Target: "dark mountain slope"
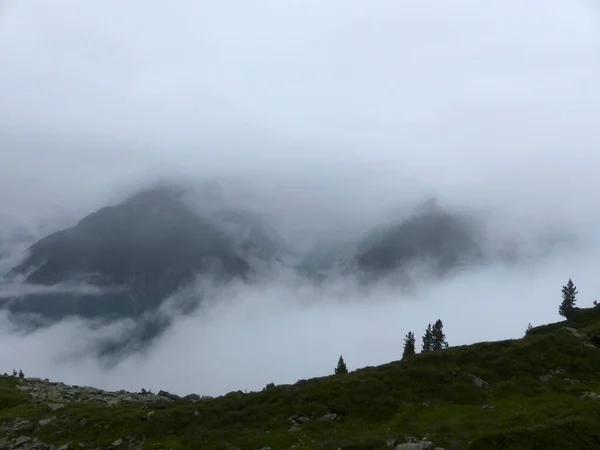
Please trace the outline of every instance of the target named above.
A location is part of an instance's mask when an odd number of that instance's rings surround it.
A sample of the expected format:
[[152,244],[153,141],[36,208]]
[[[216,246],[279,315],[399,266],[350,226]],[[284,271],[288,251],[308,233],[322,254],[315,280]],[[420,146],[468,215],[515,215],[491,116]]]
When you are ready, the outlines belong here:
[[474,218],[446,211],[435,202],[431,200],[407,219],[398,224],[394,224],[370,232],[359,244],[353,259],[354,266],[361,272],[374,276],[385,275],[396,271],[403,272],[420,263],[426,263],[429,270],[436,275],[443,275],[465,264],[479,261],[484,255],[480,242],[480,230]]
[[249,263],[236,253],[226,236],[213,226],[191,211],[182,200],[182,192],[173,189],[157,188],[141,192],[120,205],[103,208],[81,220],[76,226],[55,233],[35,243],[30,249],[28,258],[11,272],[8,276],[24,275],[29,284],[54,285],[74,280],[85,281],[96,286],[118,288],[124,291],[103,295],[101,299],[84,296],[53,295],[52,306],[44,307],[47,298],[32,298],[13,303],[13,309],[52,313],[51,309],[56,305],[58,315],[74,314],[93,315],[105,312],[125,316],[134,316],[158,305],[162,299],[193,279],[198,274],[209,274],[217,278],[248,275],[250,271]]

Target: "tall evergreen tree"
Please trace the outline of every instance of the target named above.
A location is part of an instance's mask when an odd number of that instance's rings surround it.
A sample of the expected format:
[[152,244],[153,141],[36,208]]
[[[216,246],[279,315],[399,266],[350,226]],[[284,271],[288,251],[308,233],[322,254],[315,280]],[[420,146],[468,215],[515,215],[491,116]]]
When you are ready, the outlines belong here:
[[442,319],[438,319],[433,326],[431,333],[432,335],[431,350],[434,351],[441,350],[449,347],[446,341],[445,333],[444,335],[443,331],[443,324],[441,320]]
[[432,350],[433,338],[432,332],[432,328],[431,324],[429,324],[422,338],[422,352],[428,352]]
[[572,318],[573,313],[576,301],[576,296],[578,293],[574,284],[570,278],[567,285],[562,287],[562,301],[559,307],[559,314],[564,317],[568,320]]
[[344,360],[342,356],[340,355],[337,366],[335,369],[335,374],[347,374],[348,372],[348,370]]
[[404,339],[404,346],[402,358],[404,359],[405,358],[413,355],[416,353],[415,348],[415,337],[413,332],[408,332],[408,333]]

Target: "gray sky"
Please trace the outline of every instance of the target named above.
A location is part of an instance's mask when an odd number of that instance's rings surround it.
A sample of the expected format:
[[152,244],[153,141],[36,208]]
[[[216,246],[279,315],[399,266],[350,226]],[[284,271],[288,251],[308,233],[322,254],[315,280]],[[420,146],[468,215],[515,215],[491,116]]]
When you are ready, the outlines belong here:
[[[19,220],[64,226],[110,201],[124,188],[157,175],[202,178],[210,176],[245,177],[286,228],[369,222],[389,208],[434,194],[449,203],[489,208],[496,215],[498,227],[528,228],[571,222],[593,239],[600,213],[594,193],[600,190],[600,8],[592,1],[554,0],[436,1],[430,0],[378,1],[350,0],[170,2],[145,1],[10,0],[0,3],[0,211]],[[351,356],[349,365],[383,362],[392,358],[405,327],[392,333],[397,342],[382,332],[396,326],[393,320],[377,330],[373,339],[386,349],[379,353],[351,345],[343,347]],[[564,283],[561,269],[552,265],[533,288],[538,300]],[[523,318],[518,325],[511,323],[512,303],[490,337],[509,336],[537,318]],[[322,371],[341,350],[337,347],[317,356],[307,375]],[[475,305],[489,291],[496,277],[480,278],[471,296]],[[487,338],[492,322],[453,339],[465,342]],[[302,353],[322,344],[314,337],[285,344]],[[378,321],[394,315],[382,308],[373,314],[349,309],[347,321],[379,313]],[[303,330],[317,319],[305,317],[294,324],[283,321],[291,330]],[[168,342],[182,342],[186,327],[163,342],[165,355],[169,354]],[[573,265],[585,279],[592,254]],[[16,356],[40,343],[34,337],[20,342]],[[431,309],[419,302],[419,328]],[[428,298],[446,297],[459,289],[454,285]],[[272,341],[253,330],[258,346]],[[269,374],[255,376],[255,383],[270,382]],[[58,340],[71,328],[54,330]],[[253,290],[248,298],[271,296]],[[538,320],[553,316],[555,304]],[[206,390],[224,388],[207,381]],[[291,372],[281,373],[280,379],[290,381]],[[268,289],[288,289],[284,282]],[[42,363],[36,370],[55,371]],[[369,339],[367,331],[355,339]],[[333,320],[339,313],[321,316]],[[283,350],[267,346],[265,352]]]

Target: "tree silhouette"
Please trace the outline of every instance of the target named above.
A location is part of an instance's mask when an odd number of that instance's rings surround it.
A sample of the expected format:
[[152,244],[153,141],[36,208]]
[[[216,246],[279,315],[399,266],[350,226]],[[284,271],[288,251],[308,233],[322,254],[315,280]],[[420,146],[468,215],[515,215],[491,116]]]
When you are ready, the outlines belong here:
[[432,351],[433,339],[432,328],[431,324],[429,324],[422,338],[422,352],[427,352]]
[[441,320],[442,319],[438,319],[433,326],[431,333],[432,335],[431,350],[435,351],[444,349],[448,348],[448,344],[446,340],[445,334],[443,332],[443,324]]
[[574,284],[570,278],[567,285],[562,287],[562,301],[559,307],[559,314],[569,320],[572,318],[578,292]]
[[404,359],[405,358],[413,355],[416,353],[415,348],[415,338],[414,333],[410,332],[408,332],[408,333],[404,339],[404,346],[402,358]]
[[348,372],[348,370],[345,362],[342,356],[340,355],[337,366],[335,369],[335,374],[347,374]]

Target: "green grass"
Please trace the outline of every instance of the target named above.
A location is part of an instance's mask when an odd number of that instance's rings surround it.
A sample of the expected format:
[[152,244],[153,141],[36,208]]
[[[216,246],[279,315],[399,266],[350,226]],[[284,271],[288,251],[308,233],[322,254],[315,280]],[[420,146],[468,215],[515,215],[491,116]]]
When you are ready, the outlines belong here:
[[[140,404],[108,406],[94,403],[71,404],[52,413],[45,404],[36,405],[17,390],[15,378],[0,378],[0,423],[21,418],[39,419],[55,416],[54,422],[30,433],[46,442],[56,444],[81,442],[93,447],[105,447],[117,439],[132,436],[146,449],[258,449],[269,446],[275,449],[373,449],[386,448],[385,439],[395,438],[402,442],[406,436],[429,437],[438,445],[448,449],[495,450],[600,448],[600,400],[578,399],[584,391],[600,392],[600,349],[583,345],[582,340],[561,327],[570,326],[586,337],[600,332],[600,307],[576,311],[574,320],[534,328],[524,339],[480,343],[416,356],[377,367],[367,367],[345,375],[334,375],[271,388],[263,392],[245,394],[238,392],[193,403],[178,400],[171,408],[156,410],[149,420],[144,420],[149,411]],[[292,415],[308,416],[311,420],[294,431],[290,431]],[[489,388],[477,388],[471,380],[474,375],[490,383]],[[328,412],[338,413],[339,421],[318,419]],[[540,378],[562,369],[544,382]],[[574,384],[569,379],[580,381]]]

